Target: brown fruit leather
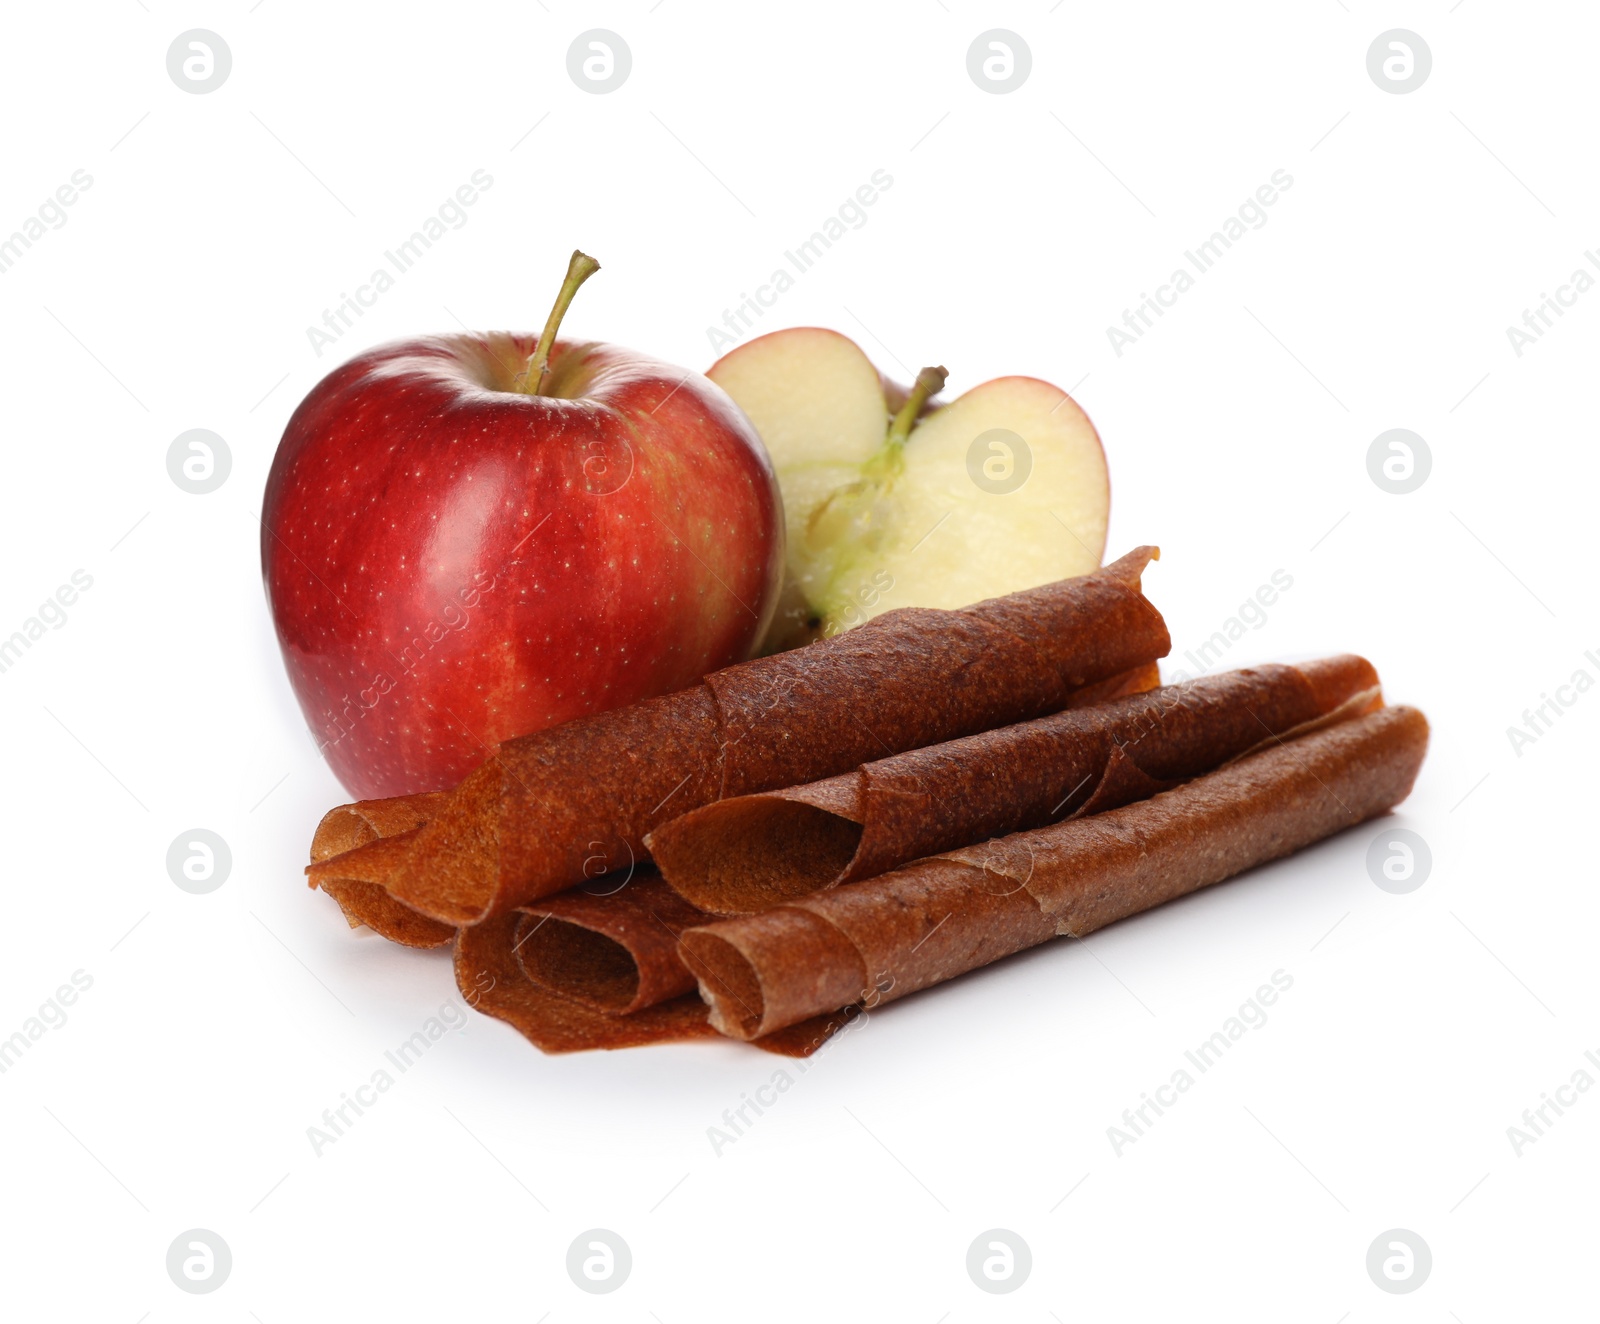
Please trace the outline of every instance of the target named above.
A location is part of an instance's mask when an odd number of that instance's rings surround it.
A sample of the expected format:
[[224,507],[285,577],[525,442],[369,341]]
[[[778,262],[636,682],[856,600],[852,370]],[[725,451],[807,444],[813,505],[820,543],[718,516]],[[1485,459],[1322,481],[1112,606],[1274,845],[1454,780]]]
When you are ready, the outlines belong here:
[[694,995],[678,997],[626,1016],[614,1015],[542,987],[526,977],[516,957],[515,936],[519,916],[513,912],[461,930],[457,938],[454,963],[458,987],[469,1004],[479,1011],[508,1023],[546,1053],[618,1048],[717,1036],[707,1022],[707,1006]]
[[714,915],[749,914],[798,897],[884,873],[913,860],[995,837],[1118,807],[1215,768],[1262,743],[1334,714],[1355,715],[1382,703],[1377,674],[1368,661],[1347,654],[1298,667],[1271,665],[1224,673],[911,751],[867,764],[851,773],[802,786],[718,801],[668,822],[647,836],[648,849],[668,882],[691,903]]
[[[708,1006],[693,992],[619,1016],[542,987],[528,978],[517,959],[514,936],[520,917],[511,912],[459,931],[453,960],[457,984],[465,1000],[478,1011],[508,1023],[543,1052],[554,1054],[601,1049],[617,1049],[697,1039],[722,1039],[708,1023]],[[848,1014],[807,1018],[752,1041],[754,1046],[781,1056],[808,1057],[853,1018]]]
[[696,982],[678,955],[678,938],[685,929],[704,924],[710,917],[683,899],[655,873],[642,871],[623,881],[605,878],[587,888],[571,889],[522,908],[515,932],[514,944],[522,970],[534,983],[614,1015],[625,1015],[696,990]]
[[718,1029],[737,1038],[754,1038],[853,1002],[870,1006],[917,991],[1059,935],[1082,937],[1106,924],[1207,886],[1387,811],[1409,794],[1426,751],[1429,725],[1419,710],[1393,706],[1276,741],[1218,770],[1141,801],[1100,814],[1015,834],[925,860],[873,879],[813,895],[758,914],[688,930],[681,943]]
[[423,948],[443,947],[451,942],[456,930],[395,901],[381,883],[409,852],[409,836],[443,807],[449,793],[428,793],[338,806],[324,816],[314,834],[307,882],[335,899],[352,929],[363,925],[402,945]]
[[[878,1005],[1063,934],[1076,936],[1281,855],[1391,807],[1409,792],[1427,744],[1427,722],[1412,708],[1381,709],[1376,673],[1359,657],[1255,668],[1155,691],[1168,632],[1139,585],[1154,548],[1142,548],[1097,573],[954,611],[895,611],[836,638],[715,673],[694,688],[507,743],[454,791],[339,806],[317,826],[307,877],[338,902],[347,920],[411,947],[453,946],[456,977],[465,999],[551,1053],[732,1036],[772,1052],[805,1057]],[[761,913],[719,922],[705,911]]]

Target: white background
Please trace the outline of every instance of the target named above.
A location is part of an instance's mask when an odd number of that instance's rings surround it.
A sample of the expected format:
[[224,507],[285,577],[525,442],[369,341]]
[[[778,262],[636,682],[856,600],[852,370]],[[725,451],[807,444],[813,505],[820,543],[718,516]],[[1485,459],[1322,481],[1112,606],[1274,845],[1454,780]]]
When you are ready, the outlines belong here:
[[[19,1028],[78,969],[94,984],[1,1078],[3,1313],[23,1319],[290,1320],[477,1318],[583,1320],[1462,1320],[1588,1315],[1600,1090],[1585,1095],[1519,1156],[1506,1130],[1599,1051],[1592,760],[1600,695],[1591,691],[1518,756],[1506,731],[1600,649],[1590,575],[1600,294],[1586,296],[1519,358],[1505,332],[1600,245],[1594,158],[1596,15],[1588,6],[1314,1],[1223,6],[1008,3],[329,5],[118,2],[8,7],[0,57],[2,235],[82,168],[94,185],[0,280],[0,348],[7,382],[0,636],[81,568],[94,585],[0,680],[8,857],[0,1036]],[[503,1024],[472,1016],[319,1158],[306,1131],[455,993],[447,960],[353,934],[299,873],[317,816],[343,797],[310,742],[282,672],[260,588],[256,511],[275,443],[294,404],[336,362],[380,339],[461,327],[535,329],[575,244],[601,258],[567,325],[700,368],[713,358],[705,331],[880,167],[894,185],[762,323],[837,326],[902,379],[924,361],[949,365],[952,393],[1010,371],[1070,387],[1102,430],[1114,482],[1111,552],[1158,540],[1164,557],[1146,580],[1182,654],[1281,568],[1294,585],[1223,664],[1359,649],[1435,724],[1431,759],[1397,821],[1430,843],[1432,874],[1409,896],[1379,891],[1364,865],[1372,826],[1076,945],[1052,945],[887,1009],[820,1058],[738,1142],[715,1154],[706,1130],[783,1064],[731,1043],[544,1058]],[[493,189],[334,349],[316,356],[305,331],[480,167]],[[1278,968],[1295,981],[1262,1025],[1119,1157],[1106,1132]],[[1120,358],[1105,332],[1279,168],[1294,179],[1268,217]],[[233,1274],[214,1296],[185,1296],[165,1273],[168,1243],[196,1226],[228,1241]],[[633,1275],[611,1296],[582,1294],[564,1271],[568,1243],[593,1226],[627,1239]],[[1032,1276],[1010,1296],[980,1293],[964,1269],[972,1238],[1000,1226],[1032,1246]],[[1381,1293],[1364,1269],[1368,1244],[1396,1226],[1427,1240],[1433,1274],[1414,1295]],[[164,868],[169,842],[198,826],[227,839],[234,868],[210,896],[178,891]],[[567,77],[568,43],[595,26],[626,38],[634,70],[620,91],[592,96]],[[226,438],[234,469],[218,492],[195,497],[167,478],[166,447],[196,426]],[[217,92],[187,95],[166,74],[167,46],[193,26],[224,36],[234,68]],[[1426,85],[1394,96],[1368,78],[1366,49],[1390,27],[1420,32],[1434,55]],[[967,46],[991,26],[1025,38],[1033,74],[1011,95],[986,94],[967,76]],[[1433,470],[1418,492],[1391,496],[1367,475],[1367,447],[1394,426],[1426,438]]]

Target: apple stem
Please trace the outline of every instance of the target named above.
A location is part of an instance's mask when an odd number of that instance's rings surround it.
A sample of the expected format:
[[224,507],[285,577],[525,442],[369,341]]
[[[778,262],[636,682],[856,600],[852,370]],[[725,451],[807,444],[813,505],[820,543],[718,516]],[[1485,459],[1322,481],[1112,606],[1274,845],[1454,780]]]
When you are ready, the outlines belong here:
[[579,250],[574,250],[569,263],[569,267],[533,353],[528,359],[523,382],[523,391],[528,394],[542,395],[549,370],[548,362],[559,327],[579,288],[592,275],[600,269],[600,263]]
[[904,445],[923,407],[928,399],[942,390],[948,375],[947,370],[941,366],[923,367],[918,374],[904,404],[892,421],[888,430],[887,441],[890,447],[897,448]]

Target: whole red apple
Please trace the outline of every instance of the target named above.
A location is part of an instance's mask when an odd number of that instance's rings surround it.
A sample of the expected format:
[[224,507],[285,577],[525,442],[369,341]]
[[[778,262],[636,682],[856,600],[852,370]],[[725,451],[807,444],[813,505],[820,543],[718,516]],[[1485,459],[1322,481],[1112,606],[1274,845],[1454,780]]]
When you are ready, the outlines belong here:
[[724,392],[703,376],[612,345],[556,340],[556,329],[576,289],[598,265],[577,253],[542,336],[494,333],[429,337],[376,347],[332,372],[313,389],[291,417],[269,473],[262,516],[262,560],[268,600],[293,689],[328,763],[354,797],[371,798],[447,788],[459,782],[501,740],[687,686],[705,673],[750,656],[774,609],[785,556],[782,508],[770,462],[756,431]]

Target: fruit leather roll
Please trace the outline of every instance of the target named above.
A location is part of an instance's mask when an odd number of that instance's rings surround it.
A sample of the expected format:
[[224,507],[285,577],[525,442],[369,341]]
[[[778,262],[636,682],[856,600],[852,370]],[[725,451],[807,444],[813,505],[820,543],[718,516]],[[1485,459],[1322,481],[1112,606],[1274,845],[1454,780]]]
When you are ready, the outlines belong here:
[[[553,1053],[632,1047],[694,1039],[721,1038],[708,1022],[708,1011],[676,953],[677,930],[708,918],[677,897],[657,876],[642,871],[625,888],[615,877],[597,881],[594,896],[574,890],[546,901],[552,924],[592,925],[595,943],[615,943],[624,958],[637,963],[636,987],[627,1007],[605,1006],[609,990],[581,960],[551,966],[545,975],[565,982],[565,992],[529,980],[523,959],[533,944],[526,935],[538,920],[514,913],[461,932],[420,915],[392,899],[384,888],[359,876],[383,842],[403,842],[448,799],[443,792],[342,805],[326,813],[312,840],[313,861],[344,860],[317,883],[338,902],[352,928],[364,924],[391,939],[414,947],[440,947],[455,942],[454,965],[461,993],[477,1011],[508,1023],[544,1051]],[[785,1056],[807,1056],[850,1021],[848,1016],[808,1020],[757,1041],[755,1046]],[[674,924],[673,933],[653,942],[639,921]]]
[[648,835],[646,844],[666,880],[688,901],[714,915],[748,914],[797,897],[883,873],[924,856],[1128,803],[1210,770],[1268,740],[1312,723],[1369,711],[1382,703],[1377,674],[1365,659],[1348,655],[1296,666],[1271,665],[1231,672],[985,732],[879,760],[848,774],[797,787],[721,800],[670,821]]
[[1285,740],[1151,798],[1093,816],[1025,832],[931,858],[877,878],[800,899],[761,913],[686,931],[681,942],[718,1030],[748,1040],[844,1006],[904,996],[1057,936],[1083,937],[1106,924],[1223,880],[1384,812],[1408,795],[1427,749],[1428,725],[1418,710],[1393,706]]
[[571,889],[522,908],[514,933],[514,945],[522,971],[536,984],[609,1013],[623,1016],[694,991],[697,984],[678,954],[678,941],[683,930],[705,924],[711,917],[682,898],[654,872],[642,870],[627,879],[610,876],[583,888]]
[[[708,1021],[708,1006],[693,991],[623,1014],[601,1009],[591,1002],[565,996],[531,980],[519,963],[517,945],[518,915],[513,911],[459,931],[453,959],[457,984],[465,1000],[477,1010],[509,1024],[543,1052],[554,1053],[625,1048],[688,1040],[721,1038]],[[752,1040],[753,1046],[782,1056],[807,1057],[851,1021],[850,1015],[801,1018],[775,1032]]]
[[612,870],[629,867],[644,853],[643,838],[655,825],[718,799],[807,782],[849,771],[868,760],[1023,720],[1147,684],[1150,663],[1171,647],[1165,624],[1141,591],[1140,576],[1157,550],[1145,546],[1098,572],[952,611],[914,608],[895,610],[836,637],[713,673],[700,686],[506,742],[453,792],[439,815],[420,828],[401,858],[375,869],[395,900],[448,925],[472,924]]
[[628,1015],[617,1015],[549,990],[529,979],[517,960],[516,935],[519,917],[514,911],[460,931],[456,941],[454,961],[457,984],[464,998],[478,1011],[509,1023],[542,1051],[554,1053],[631,1047],[717,1036],[708,1023],[706,1004],[693,994],[673,998]]
[[351,803],[334,808],[324,816],[314,834],[308,882],[337,901],[350,927],[367,926],[392,941],[413,947],[434,948],[450,944],[456,930],[397,902],[381,884],[395,865],[405,859],[416,830],[443,807],[449,795],[442,792]]

